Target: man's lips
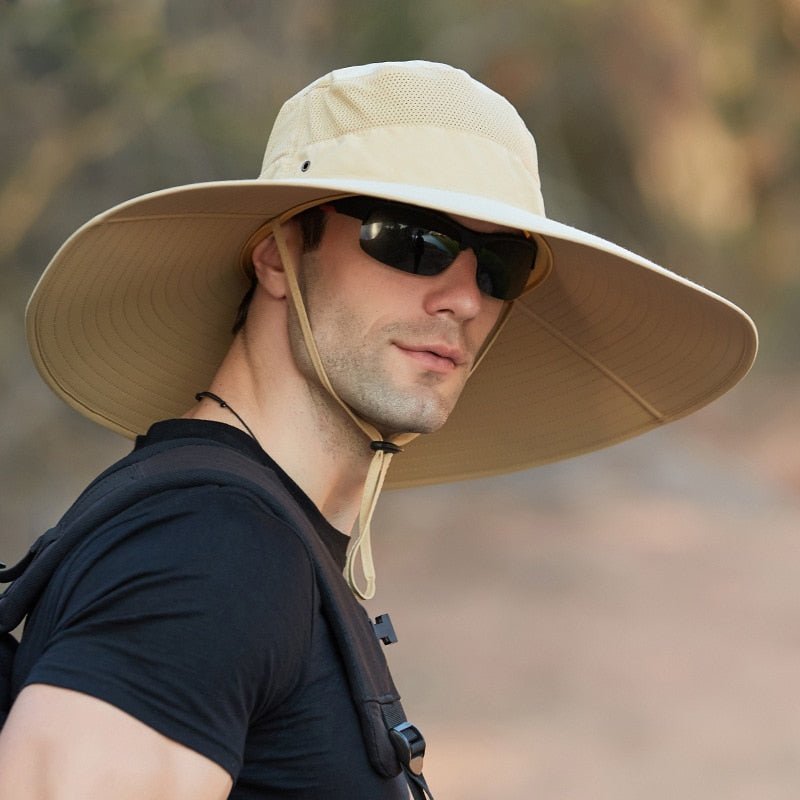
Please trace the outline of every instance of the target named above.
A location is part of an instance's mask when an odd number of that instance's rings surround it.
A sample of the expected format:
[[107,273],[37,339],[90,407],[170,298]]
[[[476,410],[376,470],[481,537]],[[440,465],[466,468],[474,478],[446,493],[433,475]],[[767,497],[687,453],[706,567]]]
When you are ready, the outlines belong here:
[[438,371],[449,371],[466,363],[466,357],[461,349],[442,344],[430,344],[414,345],[396,342],[394,344],[405,354],[428,368]]

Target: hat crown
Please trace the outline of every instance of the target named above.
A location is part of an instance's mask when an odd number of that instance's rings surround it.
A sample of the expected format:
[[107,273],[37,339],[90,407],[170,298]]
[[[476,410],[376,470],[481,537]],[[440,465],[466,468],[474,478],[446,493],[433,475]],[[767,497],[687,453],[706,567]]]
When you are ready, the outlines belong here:
[[278,114],[265,154],[260,179],[348,179],[460,192],[521,207],[543,215],[535,141],[514,107],[503,97],[459,69],[435,62],[389,62],[336,70],[312,83],[285,103]]

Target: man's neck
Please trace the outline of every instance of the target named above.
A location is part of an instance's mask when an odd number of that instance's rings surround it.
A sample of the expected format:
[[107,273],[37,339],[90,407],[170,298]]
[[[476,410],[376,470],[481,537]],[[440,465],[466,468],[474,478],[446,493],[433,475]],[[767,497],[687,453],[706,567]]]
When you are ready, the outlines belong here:
[[224,408],[212,400],[204,399],[186,413],[186,417],[219,421],[250,432],[262,447],[301,488],[330,523],[340,531],[350,534],[358,512],[364,483],[372,454],[367,437],[321,387],[312,386],[299,374],[287,374],[285,369],[279,377],[276,372],[249,368],[244,347],[235,343],[208,390],[219,396],[228,407]]

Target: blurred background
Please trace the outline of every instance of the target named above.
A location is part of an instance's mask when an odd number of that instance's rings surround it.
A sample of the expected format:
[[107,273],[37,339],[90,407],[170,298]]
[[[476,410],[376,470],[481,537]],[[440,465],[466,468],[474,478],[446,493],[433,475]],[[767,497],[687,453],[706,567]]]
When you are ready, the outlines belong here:
[[1,0],[0,19],[0,558],[11,562],[50,524],[97,471],[129,449],[129,443],[79,417],[49,393],[34,371],[24,341],[23,308],[38,276],[60,243],[89,217],[135,195],[182,183],[256,176],[271,123],[282,100],[332,68],[372,61],[421,58],[458,65],[511,99],[537,136],[548,215],[618,242],[723,294],[749,311],[761,330],[761,354],[755,370],[727,396],[689,419],[603,452],[508,477],[387,494],[374,524],[380,583],[374,613],[391,610],[401,641],[388,652],[409,713],[429,738],[428,778],[438,798],[789,799],[800,795],[800,417],[798,410],[800,336],[800,0],[409,0],[405,2],[338,0],[163,0],[113,1]]

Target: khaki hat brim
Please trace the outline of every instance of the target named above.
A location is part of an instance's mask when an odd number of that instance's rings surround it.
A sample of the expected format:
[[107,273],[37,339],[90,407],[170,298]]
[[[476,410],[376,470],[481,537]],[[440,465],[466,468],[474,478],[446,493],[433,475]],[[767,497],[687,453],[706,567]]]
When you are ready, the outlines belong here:
[[27,312],[27,337],[36,366],[49,386],[79,412],[128,438],[145,432],[154,421],[181,415],[192,405],[194,394],[209,384],[232,339],[230,327],[248,282],[240,267],[240,249],[259,226],[290,209],[344,194],[363,194],[394,199],[536,233],[549,248],[553,266],[546,279],[514,303],[507,325],[469,382],[451,418],[439,432],[418,438],[394,461],[386,486],[400,487],[490,475],[529,467],[605,447],[689,414],[724,393],[746,374],[756,355],[757,337],[753,323],[740,309],[719,296],[608,241],[520,208],[472,195],[396,183],[301,179],[284,181],[254,180],[194,184],[149,194],[113,208],[85,224],[58,251],[35,288]]

